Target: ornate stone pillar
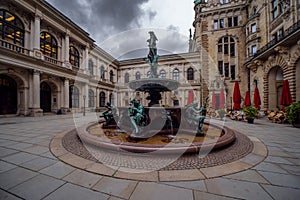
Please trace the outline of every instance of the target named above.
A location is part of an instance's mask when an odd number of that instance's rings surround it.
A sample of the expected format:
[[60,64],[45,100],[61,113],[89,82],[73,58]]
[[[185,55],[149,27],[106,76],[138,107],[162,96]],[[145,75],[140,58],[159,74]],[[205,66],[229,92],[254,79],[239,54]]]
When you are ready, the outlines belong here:
[[30,113],[34,116],[42,116],[43,114],[43,110],[41,110],[40,105],[40,72],[36,70],[34,70],[33,73],[33,104],[32,113]]
[[69,108],[69,79],[66,78],[64,81],[64,90],[63,88],[64,94],[64,101],[62,111],[63,113],[67,113]]
[[68,29],[66,32],[64,43],[63,53],[64,57],[64,66],[70,69],[71,69],[71,65],[69,61],[69,54],[70,38],[70,32]]
[[34,22],[33,43],[33,56],[38,58],[42,58],[42,53],[40,51],[40,23],[42,14],[41,11],[37,10],[36,10]]

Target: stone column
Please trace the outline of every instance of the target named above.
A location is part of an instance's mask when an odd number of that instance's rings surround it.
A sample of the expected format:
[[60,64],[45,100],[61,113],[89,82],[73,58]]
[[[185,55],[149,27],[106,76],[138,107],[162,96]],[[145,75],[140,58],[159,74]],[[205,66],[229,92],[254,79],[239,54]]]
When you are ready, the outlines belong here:
[[88,52],[88,44],[87,44],[85,49],[84,52],[83,56],[82,67],[83,73],[87,73],[88,71],[88,61],[89,57]]
[[69,79],[65,79],[64,82],[64,90],[63,88],[64,94],[64,101],[62,111],[63,113],[67,113],[69,108]]
[[99,88],[96,88],[96,105],[95,103],[97,109],[98,108],[100,107],[100,99],[99,94],[100,96],[100,92]]
[[40,72],[36,70],[34,70],[33,73],[33,102],[32,115],[35,116],[42,116],[43,114],[43,110],[40,109]]
[[72,66],[71,65],[69,61],[69,54],[70,38],[69,40],[70,35],[70,31],[68,29],[66,32],[65,38],[63,51],[65,52],[63,52],[64,58],[64,63],[65,67],[69,68],[70,70]]
[[36,11],[34,22],[34,42],[33,49],[36,50],[40,50],[40,28],[41,12],[37,10]]

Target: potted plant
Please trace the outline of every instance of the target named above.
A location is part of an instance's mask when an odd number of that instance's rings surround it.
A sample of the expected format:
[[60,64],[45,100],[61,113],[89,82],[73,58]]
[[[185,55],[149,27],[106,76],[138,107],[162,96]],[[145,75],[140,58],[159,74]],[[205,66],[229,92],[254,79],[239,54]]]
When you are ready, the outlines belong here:
[[245,108],[244,107],[243,112],[244,112],[246,117],[248,121],[248,123],[249,123],[253,124],[254,120],[258,115],[258,109],[253,106],[250,106]]
[[295,102],[289,106],[285,108],[285,109],[287,116],[287,120],[295,127],[300,128],[300,101],[296,102]]
[[218,112],[220,119],[223,119],[226,113],[227,112],[223,109],[219,109],[221,110],[218,110]]

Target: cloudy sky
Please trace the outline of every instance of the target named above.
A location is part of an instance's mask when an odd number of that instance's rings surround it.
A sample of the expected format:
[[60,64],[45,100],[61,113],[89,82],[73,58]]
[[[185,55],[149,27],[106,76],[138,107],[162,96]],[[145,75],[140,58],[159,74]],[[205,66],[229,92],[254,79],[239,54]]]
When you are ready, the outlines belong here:
[[192,28],[192,24],[194,19],[193,5],[193,0],[46,0],[52,5],[89,33],[91,37],[95,40],[98,45],[116,58],[130,58],[146,56],[148,47],[146,41],[149,37],[148,31],[154,31],[158,39],[157,47],[159,55],[171,53],[176,53],[187,52],[188,48],[188,42],[189,28]]

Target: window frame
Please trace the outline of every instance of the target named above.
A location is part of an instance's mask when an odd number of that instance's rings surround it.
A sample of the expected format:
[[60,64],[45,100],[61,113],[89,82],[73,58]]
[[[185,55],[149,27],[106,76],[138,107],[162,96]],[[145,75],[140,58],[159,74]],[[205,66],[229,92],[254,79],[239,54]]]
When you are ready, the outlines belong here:
[[190,66],[187,70],[187,80],[194,80],[194,69],[191,67]]
[[176,68],[174,69],[172,75],[173,73],[173,80],[179,81],[180,73],[179,75],[179,70]]
[[[12,13],[4,9],[0,9],[0,14],[2,11],[2,18],[0,18],[0,23],[2,23],[2,27],[0,31],[1,37],[1,39],[9,42],[12,41],[12,43],[20,46],[24,47],[25,43],[25,31],[24,24],[19,17]],[[8,12],[10,16],[9,18],[13,17],[13,20],[9,21],[7,21],[7,14]],[[8,33],[5,31],[9,30],[10,28],[12,31],[10,35],[10,37],[8,37]]]
[[74,66],[79,68],[80,66],[80,57],[79,52],[76,47],[71,45],[70,47],[69,45],[69,60],[70,64]]

